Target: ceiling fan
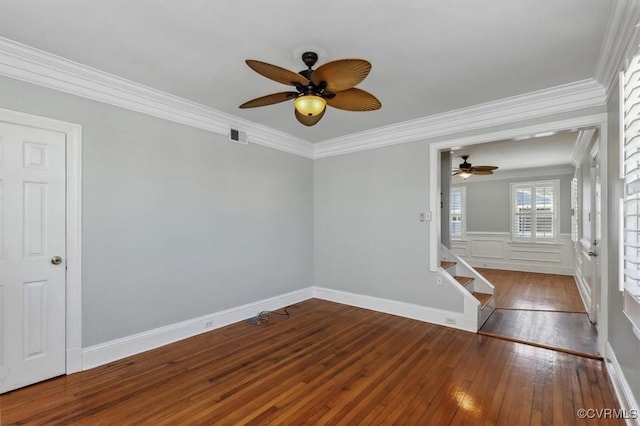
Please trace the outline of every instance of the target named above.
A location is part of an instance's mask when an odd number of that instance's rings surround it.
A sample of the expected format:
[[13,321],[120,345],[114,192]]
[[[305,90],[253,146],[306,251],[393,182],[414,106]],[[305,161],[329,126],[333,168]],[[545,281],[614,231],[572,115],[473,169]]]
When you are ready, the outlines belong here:
[[371,65],[368,61],[360,59],[345,59],[333,61],[320,66],[314,70],[312,68],[318,60],[318,55],[313,52],[304,52],[301,59],[308,68],[297,73],[280,67],[256,60],[246,60],[247,65],[252,69],[263,76],[282,84],[294,86],[297,90],[276,93],[260,97],[243,103],[240,108],[249,108],[265,106],[287,101],[294,100],[295,116],[300,123],[307,126],[312,126],[319,122],[326,110],[326,105],[339,109],[350,111],[372,111],[381,108],[381,103],[375,96],[355,86],[365,79],[371,69]]
[[499,169],[497,166],[489,166],[485,165],[479,166],[474,166],[466,160],[471,156],[467,155],[463,155],[459,157],[465,160],[460,164],[458,169],[452,171],[452,177],[457,175],[466,180],[471,174],[480,175],[488,175],[493,174],[493,170]]

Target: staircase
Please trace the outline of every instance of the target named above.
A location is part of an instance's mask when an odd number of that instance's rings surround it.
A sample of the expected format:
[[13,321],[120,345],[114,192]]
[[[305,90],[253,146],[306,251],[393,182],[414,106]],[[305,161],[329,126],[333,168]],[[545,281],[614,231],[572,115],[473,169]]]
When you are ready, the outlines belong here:
[[449,259],[441,261],[440,266],[442,272],[455,280],[463,290],[467,296],[472,298],[477,301],[477,330],[481,327],[495,309],[494,287],[483,277],[469,265],[457,256],[447,251],[446,255]]

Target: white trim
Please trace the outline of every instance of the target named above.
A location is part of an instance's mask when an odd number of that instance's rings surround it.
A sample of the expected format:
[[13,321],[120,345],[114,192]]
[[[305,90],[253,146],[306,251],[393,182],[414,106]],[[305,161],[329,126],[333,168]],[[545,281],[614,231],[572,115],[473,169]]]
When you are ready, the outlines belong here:
[[166,326],[161,327],[85,348],[82,351],[82,369],[86,370],[181,340],[244,320],[253,316],[262,311],[275,310],[313,297],[312,287],[303,289],[210,314]]
[[617,359],[614,351],[609,341],[606,341],[604,345],[604,352],[606,371],[613,386],[616,395],[621,407],[626,413],[631,414],[631,410],[635,410],[636,419],[626,419],[627,426],[640,426],[640,405],[635,399],[633,393]]
[[532,243],[512,241],[510,232],[481,232],[467,231],[467,241],[452,241],[451,253],[457,256],[458,262],[465,262],[474,267],[530,272],[565,275],[573,276],[575,267],[574,260],[575,253],[573,243],[570,238],[570,234],[560,234],[558,241],[554,243],[544,242]]
[[619,77],[619,100],[618,104],[619,120],[619,128],[618,165],[618,175],[620,179],[625,179],[625,155],[624,151],[625,147],[625,99],[624,92],[625,86],[624,81],[625,72],[620,70]]
[[468,231],[467,233],[468,235],[487,236],[511,236],[511,232],[501,232],[481,231]]
[[319,158],[465,132],[599,106],[604,108],[604,88],[593,79],[584,80],[456,110],[319,142],[315,144],[297,137],[131,81],[4,38],[0,38],[0,74],[12,78],[79,96],[220,134],[228,135],[230,126],[247,132],[249,142],[258,144],[308,158]]
[[[274,310],[309,299],[315,298],[377,311],[472,332],[476,332],[475,324],[462,313],[443,310],[398,301],[351,293],[332,289],[316,287],[308,287],[303,289],[184,321],[113,340],[82,349],[82,369],[86,370],[191,337],[247,319],[262,311]],[[456,319],[456,325],[446,324],[446,318]]]
[[250,121],[134,82],[22,44],[5,38],[0,38],[0,74],[8,77],[112,105],[227,136],[231,127],[247,132],[249,142],[308,158],[313,158],[313,143]]
[[575,145],[572,154],[571,159],[571,163],[577,167],[581,164],[580,163],[588,151],[588,149],[594,139],[596,131],[593,127],[589,129],[583,129],[579,131]]
[[624,65],[623,61],[627,58],[632,56],[634,49],[637,49],[640,39],[640,28],[636,25],[640,19],[640,6],[637,0],[619,0],[613,2],[613,9],[610,16],[596,67],[595,79],[603,85],[606,91],[607,101],[612,94],[612,89],[614,86],[614,81],[618,73]]
[[589,312],[591,309],[591,299],[589,287],[587,283],[584,280],[581,274],[574,274],[574,280],[578,289],[578,290],[586,312]]
[[[313,287],[314,297],[325,300],[344,304],[413,319],[443,326],[450,327],[475,333],[477,331],[476,326],[476,321],[467,317],[463,312],[458,312],[450,311],[403,302],[347,292],[328,288]],[[449,324],[445,322],[448,317],[456,320],[456,324]],[[480,304],[476,301],[476,309],[473,314],[477,316],[477,305]]]
[[313,158],[321,158],[387,146],[451,135],[474,130],[478,130],[511,123],[594,107],[604,107],[604,88],[594,80],[589,79],[477,105],[378,128],[316,143]]
[[66,134],[66,246],[67,250],[66,257],[67,276],[66,277],[66,373],[70,374],[81,370],[81,362],[80,353],[82,345],[82,305],[81,301],[82,279],[82,168],[82,129],[80,125],[61,121],[48,118],[0,108],[0,121],[60,132]]
[[512,271],[546,274],[551,274],[568,276],[572,276],[574,271],[573,268],[560,266],[546,265],[537,266],[530,263],[520,263],[486,260],[466,260],[473,268],[482,268]]

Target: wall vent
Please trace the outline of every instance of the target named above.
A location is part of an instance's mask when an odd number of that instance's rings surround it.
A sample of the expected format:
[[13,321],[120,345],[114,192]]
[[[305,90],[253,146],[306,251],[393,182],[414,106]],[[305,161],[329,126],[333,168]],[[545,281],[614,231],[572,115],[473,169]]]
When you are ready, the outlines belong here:
[[247,133],[243,131],[241,131],[237,129],[231,128],[229,134],[229,140],[233,141],[234,142],[246,145],[248,144],[248,140]]

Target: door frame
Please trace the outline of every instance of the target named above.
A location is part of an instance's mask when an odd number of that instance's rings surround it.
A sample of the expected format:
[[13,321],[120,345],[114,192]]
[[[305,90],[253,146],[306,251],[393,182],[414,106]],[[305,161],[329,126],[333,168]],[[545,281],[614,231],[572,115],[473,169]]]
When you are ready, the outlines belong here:
[[44,129],[64,133],[66,137],[66,228],[66,310],[65,314],[66,324],[65,336],[66,360],[66,374],[82,371],[82,333],[81,320],[82,258],[81,253],[82,233],[82,127],[78,124],[66,122],[49,118],[6,109],[0,107],[0,121],[23,126]]
[[[600,162],[601,201],[605,206],[608,199],[607,134],[607,113],[597,113],[573,118],[553,121],[553,117],[549,117],[549,121],[540,124],[524,125],[508,129],[495,130],[488,125],[486,130],[478,130],[478,134],[460,137],[454,136],[442,141],[429,143],[429,208],[433,218],[429,224],[428,234],[429,248],[429,271],[437,272],[440,258],[441,224],[442,219],[439,205],[440,183],[440,150],[510,139],[517,137],[551,131],[559,131],[592,127],[599,129],[598,149]],[[598,337],[598,349],[600,354],[605,354],[605,343],[608,339],[608,286],[607,282],[608,272],[608,228],[603,225],[602,230],[600,250],[603,255],[601,262],[600,278],[602,283],[600,290],[600,316],[601,321]],[[603,207],[601,220],[603,224],[608,222],[608,211]],[[578,153],[574,151],[574,156]]]
[[[599,270],[601,266],[600,246],[602,238],[602,221],[601,217],[602,207],[602,187],[600,170],[601,164],[599,153],[599,147],[597,138],[588,154],[589,163],[591,167],[590,174],[591,185],[590,190],[590,210],[591,214],[590,229],[589,253],[595,252],[597,256],[591,259],[591,270],[593,278],[592,287],[591,291],[592,295],[590,302],[589,311],[590,320],[595,323],[599,332],[601,319],[598,307],[601,303],[601,296],[602,276],[596,276],[595,272]],[[600,191],[597,198],[596,194],[598,190]],[[597,241],[597,246],[593,243]],[[594,137],[599,138],[597,134]],[[597,234],[600,230],[600,235]],[[600,185],[599,189],[596,188]]]

